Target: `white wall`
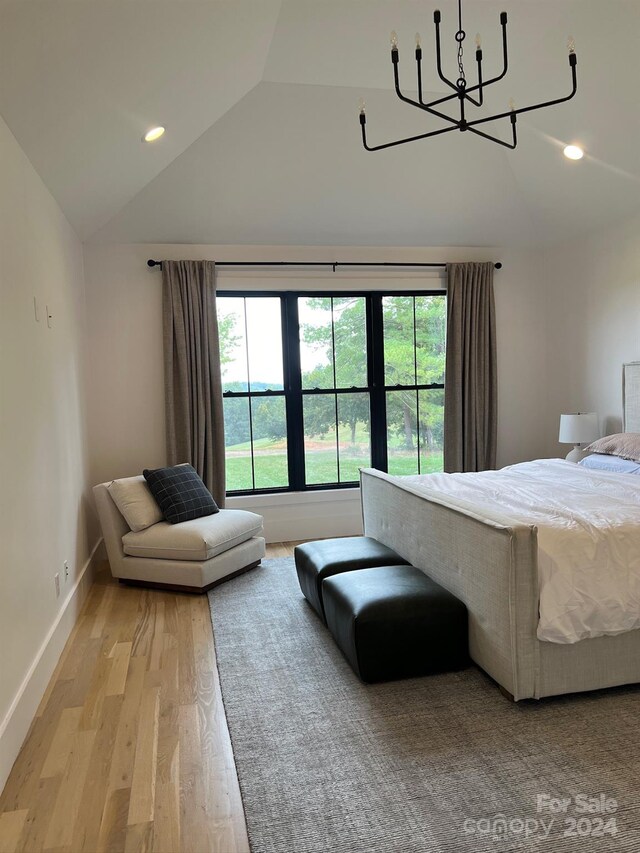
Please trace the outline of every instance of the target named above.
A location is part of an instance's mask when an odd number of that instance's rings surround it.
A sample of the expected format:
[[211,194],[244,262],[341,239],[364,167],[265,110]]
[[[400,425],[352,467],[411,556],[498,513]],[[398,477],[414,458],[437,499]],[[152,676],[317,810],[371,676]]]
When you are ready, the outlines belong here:
[[[545,256],[545,274],[549,304],[547,338],[549,393],[546,430],[554,432],[556,442],[560,412],[596,411],[600,416],[602,434],[620,431],[622,412],[622,366],[624,362],[640,360],[640,218],[635,218],[608,230],[556,248]],[[570,448],[556,444],[557,452],[564,455]]]
[[[499,360],[499,465],[542,455],[550,444],[539,428],[546,397],[543,338],[546,304],[534,254],[525,251],[447,248],[367,248],[159,245],[85,245],[91,380],[88,400],[91,443],[90,470],[92,482],[136,474],[146,466],[164,465],[165,451],[160,272],[146,267],[147,258],[200,258],[246,260],[388,260],[392,261],[503,260],[504,268],[495,275]],[[269,541],[357,533],[361,528],[358,492],[336,498],[335,493],[271,498],[232,498],[228,505],[250,507],[263,514]],[[274,277],[265,282],[264,273],[232,278],[228,272],[219,280],[219,287],[274,287]],[[409,281],[396,279],[397,286],[441,286],[441,280],[423,275]],[[328,287],[327,280],[306,272],[306,281],[319,287]],[[358,280],[350,277],[348,284],[356,288]],[[270,274],[282,278],[282,270]]]
[[[97,536],[87,508],[88,458],[83,391],[83,355],[85,319],[82,246],[3,121],[0,118],[0,485],[0,584],[0,790],[16,756],[70,630],[90,578],[83,574]],[[60,597],[55,596],[54,573],[60,572]],[[52,328],[47,328],[46,304],[52,312]],[[66,580],[62,563],[68,560],[71,574]],[[34,296],[38,303],[39,323],[34,316]]]

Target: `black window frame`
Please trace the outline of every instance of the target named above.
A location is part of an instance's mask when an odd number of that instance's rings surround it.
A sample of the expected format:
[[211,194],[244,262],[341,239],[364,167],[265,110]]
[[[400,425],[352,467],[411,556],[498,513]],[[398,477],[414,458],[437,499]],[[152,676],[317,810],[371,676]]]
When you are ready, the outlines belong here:
[[[387,393],[401,389],[418,392],[424,390],[444,390],[445,383],[385,385],[383,301],[385,297],[417,297],[438,296],[447,298],[446,290],[441,288],[413,290],[259,290],[217,290],[217,297],[252,298],[280,298],[281,309],[284,389],[276,390],[252,391],[249,383],[246,391],[223,391],[223,398],[249,398],[251,432],[251,398],[284,396],[287,425],[287,450],[289,485],[284,487],[232,490],[226,492],[231,497],[309,492],[358,488],[358,481],[306,485],[305,477],[303,398],[307,395],[326,394],[368,393],[370,397],[370,431],[371,467],[386,472],[388,468],[386,406]],[[309,297],[332,298],[365,297],[367,350],[367,386],[332,389],[303,389],[300,359],[300,329],[297,299]],[[251,433],[253,471],[253,442]]]

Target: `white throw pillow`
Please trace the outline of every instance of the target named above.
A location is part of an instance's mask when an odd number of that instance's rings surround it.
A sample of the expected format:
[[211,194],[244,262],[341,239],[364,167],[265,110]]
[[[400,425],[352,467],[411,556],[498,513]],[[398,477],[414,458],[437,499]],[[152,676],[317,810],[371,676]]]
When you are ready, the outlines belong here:
[[145,529],[163,520],[163,515],[150,490],[143,476],[139,476],[114,480],[108,485],[108,490],[118,509],[125,519],[132,531],[137,532]]

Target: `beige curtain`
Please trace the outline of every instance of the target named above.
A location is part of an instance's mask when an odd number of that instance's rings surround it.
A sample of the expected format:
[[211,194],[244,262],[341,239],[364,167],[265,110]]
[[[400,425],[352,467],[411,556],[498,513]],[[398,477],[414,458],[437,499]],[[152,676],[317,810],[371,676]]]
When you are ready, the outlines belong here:
[[445,385],[444,442],[444,471],[449,472],[473,472],[495,468],[496,459],[497,408],[496,342],[493,283],[494,263],[461,263],[448,265],[446,374]]
[[215,263],[207,261],[163,261],[163,322],[167,456],[169,465],[189,462],[202,478],[219,506],[225,506],[225,461],[223,403],[221,382],[215,287]]

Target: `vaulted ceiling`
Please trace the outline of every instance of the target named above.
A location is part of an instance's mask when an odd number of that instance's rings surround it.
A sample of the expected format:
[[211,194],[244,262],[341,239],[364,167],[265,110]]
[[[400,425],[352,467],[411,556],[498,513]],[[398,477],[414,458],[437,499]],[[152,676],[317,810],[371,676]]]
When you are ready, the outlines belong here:
[[[83,240],[137,242],[432,245],[528,245],[566,240],[640,211],[640,120],[635,83],[639,71],[640,1],[629,0],[463,0],[469,55],[476,30],[482,33],[486,74],[499,67],[501,9],[509,11],[510,71],[487,98],[487,110],[504,109],[512,96],[518,106],[563,95],[571,88],[565,40],[570,33],[577,42],[579,91],[571,103],[521,117],[519,149],[512,152],[468,134],[456,133],[376,153],[364,152],[359,137],[358,100],[365,96],[372,144],[438,127],[438,122],[397,101],[392,85],[388,31],[396,28],[400,41],[402,77],[408,91],[415,87],[413,52],[415,30],[423,34],[425,88],[444,93],[434,71],[432,10],[438,4],[442,11],[446,69],[455,77],[456,0],[246,0],[195,2],[188,0],[0,0],[0,113]],[[582,162],[570,163],[561,154],[568,142],[582,143],[588,154]],[[167,134],[154,145],[140,142],[145,129],[163,123]]]

